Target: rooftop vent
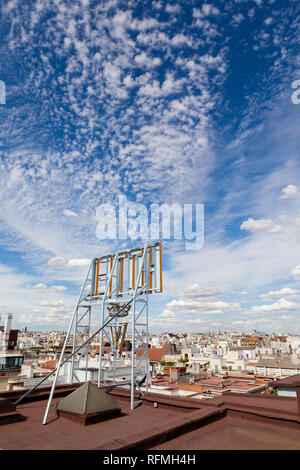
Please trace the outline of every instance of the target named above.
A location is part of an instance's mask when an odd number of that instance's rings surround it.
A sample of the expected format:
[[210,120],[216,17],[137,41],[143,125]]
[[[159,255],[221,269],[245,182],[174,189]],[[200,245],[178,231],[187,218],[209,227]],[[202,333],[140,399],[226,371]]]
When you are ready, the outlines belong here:
[[59,415],[80,422],[85,425],[119,416],[121,413],[121,406],[116,400],[100,389],[96,385],[89,381],[88,381],[69,395],[61,400],[57,405],[56,408]]

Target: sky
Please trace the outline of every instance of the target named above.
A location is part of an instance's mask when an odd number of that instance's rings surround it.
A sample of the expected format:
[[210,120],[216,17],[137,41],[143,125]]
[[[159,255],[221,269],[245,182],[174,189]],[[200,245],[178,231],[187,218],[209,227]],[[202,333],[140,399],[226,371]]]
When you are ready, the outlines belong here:
[[15,327],[37,330],[66,329],[91,258],[135,246],[143,246],[144,240],[101,240],[97,235],[97,209],[102,203],[117,204],[119,196],[126,196],[130,203],[157,204],[204,204],[204,247],[198,250],[186,250],[181,240],[163,240],[163,293],[150,297],[150,331],[260,331],[300,334],[300,165],[299,150],[300,100],[294,98],[300,78],[299,2],[290,0],[180,1],[7,0],[1,4],[0,81],[5,84],[6,98],[0,110],[0,314],[13,313]]

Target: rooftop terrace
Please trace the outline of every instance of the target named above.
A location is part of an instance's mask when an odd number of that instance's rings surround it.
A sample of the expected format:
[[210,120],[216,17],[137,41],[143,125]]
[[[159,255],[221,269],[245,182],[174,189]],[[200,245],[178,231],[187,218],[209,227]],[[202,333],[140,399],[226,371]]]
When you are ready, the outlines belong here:
[[[122,415],[118,417],[86,426],[62,417],[58,418],[53,406],[49,415],[49,423],[45,426],[41,424],[49,392],[49,388],[45,387],[35,390],[27,401],[17,406],[16,412],[20,415],[22,420],[17,422],[1,421],[1,410],[0,414],[0,449],[100,449],[104,450],[147,449],[234,449],[300,449],[300,422],[296,398],[244,395],[229,393],[219,398],[202,402],[192,398],[173,397],[150,393],[145,393],[142,404],[133,411],[130,410],[130,390],[116,388],[109,393],[122,405]],[[77,387],[59,385],[53,401],[54,404]],[[15,401],[21,393],[21,391],[1,392],[0,397]],[[153,407],[156,401],[158,407]]]

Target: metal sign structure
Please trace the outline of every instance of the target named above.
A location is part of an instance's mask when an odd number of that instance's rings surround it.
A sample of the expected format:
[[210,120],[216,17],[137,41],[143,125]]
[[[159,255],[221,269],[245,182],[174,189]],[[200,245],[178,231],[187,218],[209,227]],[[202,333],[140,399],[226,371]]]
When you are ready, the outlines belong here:
[[[46,410],[43,423],[46,424],[50,407],[61,366],[67,362],[70,363],[69,383],[79,382],[78,373],[80,363],[74,359],[79,350],[84,351],[85,357],[85,382],[87,378],[89,353],[89,344],[96,335],[100,334],[99,355],[98,387],[122,385],[117,378],[118,360],[123,351],[126,335],[130,331],[131,349],[131,375],[130,379],[131,395],[131,410],[137,403],[134,398],[135,389],[140,387],[139,377],[144,376],[147,391],[149,374],[148,365],[148,298],[149,294],[162,292],[162,251],[161,242],[147,244],[142,248],[136,248],[92,259],[84,282],[70,323],[56,370]],[[73,330],[73,352],[68,358],[64,360],[65,350]],[[99,322],[97,331],[91,334],[91,323],[95,318],[94,312]],[[109,382],[104,376],[109,366]],[[83,342],[78,348],[77,344],[78,340]],[[89,337],[85,342],[84,335]]]

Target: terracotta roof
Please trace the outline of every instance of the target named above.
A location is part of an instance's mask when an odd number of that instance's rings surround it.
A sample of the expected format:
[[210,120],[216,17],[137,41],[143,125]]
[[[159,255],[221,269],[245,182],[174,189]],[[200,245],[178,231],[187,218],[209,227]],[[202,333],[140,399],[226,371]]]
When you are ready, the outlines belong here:
[[148,350],[148,354],[149,360],[154,362],[158,362],[162,361],[163,356],[165,355],[169,347],[169,344],[167,343],[160,348],[149,348]]
[[[97,355],[95,354],[99,354],[100,350],[100,346],[98,345],[92,345],[94,346],[89,346],[89,351],[91,351],[91,352],[90,356],[94,358]],[[110,347],[110,343],[104,341],[102,344],[103,350],[103,354],[109,354],[112,350]]]
[[57,360],[49,360],[41,364],[42,369],[43,368],[50,369],[55,369],[57,362]]
[[274,337],[270,339],[274,341],[279,340],[281,342],[286,342],[287,336],[274,336]]
[[258,341],[262,339],[261,337],[246,337],[241,339],[244,341]]

